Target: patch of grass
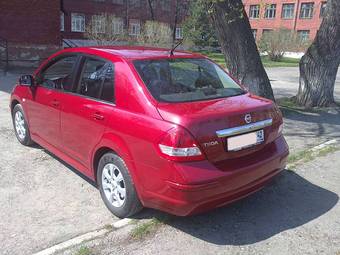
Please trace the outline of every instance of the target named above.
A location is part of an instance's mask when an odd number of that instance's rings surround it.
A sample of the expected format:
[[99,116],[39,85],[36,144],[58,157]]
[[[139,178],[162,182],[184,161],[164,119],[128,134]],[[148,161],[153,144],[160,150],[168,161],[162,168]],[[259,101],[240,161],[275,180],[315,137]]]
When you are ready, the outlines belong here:
[[282,61],[274,61],[270,60],[268,56],[261,56],[262,62],[265,67],[298,67],[300,59],[284,57],[280,60]]
[[165,222],[158,219],[154,218],[153,219],[144,223],[138,224],[137,222],[137,224],[133,230],[131,232],[131,237],[135,239],[142,239],[146,237],[148,235],[152,233],[157,230],[159,226],[160,226]]
[[113,228],[114,227],[110,224],[107,224],[103,227],[108,230],[112,230]]
[[[265,67],[297,67],[299,64],[299,59],[285,57],[280,61],[271,61],[268,56],[261,56],[261,58],[262,62]],[[201,54],[205,55],[220,65],[224,67],[226,67],[225,59],[223,54],[221,53],[212,52],[206,51],[200,51]]]
[[85,246],[81,246],[77,252],[76,251],[75,255],[91,255],[92,253],[91,249]]
[[276,100],[279,106],[289,108],[298,108],[300,107],[296,104],[296,100],[295,97],[282,97],[284,98],[280,98]]
[[316,151],[310,150],[312,149],[307,149],[294,154],[290,154],[288,160],[288,167],[290,168],[294,168],[303,163],[306,163],[311,161],[319,157],[323,157],[327,155],[340,150],[339,146],[330,145]]
[[324,110],[323,109],[315,107],[313,108],[307,108],[303,106],[298,105],[296,102],[296,98],[295,96],[293,97],[285,97],[276,99],[276,103],[278,104],[282,111],[285,117],[290,112],[302,112],[315,113],[319,113]]

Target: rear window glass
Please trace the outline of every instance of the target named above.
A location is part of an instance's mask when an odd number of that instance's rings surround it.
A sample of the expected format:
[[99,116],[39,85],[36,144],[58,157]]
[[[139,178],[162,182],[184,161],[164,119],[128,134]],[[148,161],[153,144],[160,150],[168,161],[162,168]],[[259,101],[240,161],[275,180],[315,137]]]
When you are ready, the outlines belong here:
[[245,93],[235,81],[229,77],[227,73],[217,65],[206,59],[161,59],[159,60],[140,60],[134,61],[134,65],[146,86],[155,99],[162,102],[185,102],[205,100],[219,98],[235,96]]

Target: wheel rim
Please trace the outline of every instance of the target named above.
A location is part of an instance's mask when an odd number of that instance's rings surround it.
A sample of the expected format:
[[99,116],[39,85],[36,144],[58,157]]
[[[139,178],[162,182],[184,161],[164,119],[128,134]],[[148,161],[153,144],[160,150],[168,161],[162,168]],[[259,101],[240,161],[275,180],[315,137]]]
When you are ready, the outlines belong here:
[[24,140],[26,136],[26,134],[25,121],[23,115],[20,111],[17,111],[15,114],[15,126],[16,132],[18,136],[21,140]]
[[126,188],[123,176],[121,172],[118,167],[114,164],[113,163],[109,163],[104,166],[102,173],[102,185],[104,193],[107,199],[113,206],[118,208],[123,206],[126,196]]

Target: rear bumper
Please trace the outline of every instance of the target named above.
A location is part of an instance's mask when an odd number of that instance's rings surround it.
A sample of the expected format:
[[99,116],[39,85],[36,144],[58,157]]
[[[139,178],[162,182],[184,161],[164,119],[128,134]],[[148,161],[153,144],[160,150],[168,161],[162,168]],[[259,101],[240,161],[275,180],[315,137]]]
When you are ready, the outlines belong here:
[[164,187],[161,192],[154,193],[149,191],[145,194],[147,197],[143,199],[145,206],[162,210],[178,216],[184,216],[198,213],[228,204],[247,196],[255,192],[260,189],[275,176],[284,169],[289,152],[285,139],[281,136],[261,152],[261,156],[256,156],[251,160],[244,162],[244,159],[229,161],[224,162],[222,165],[216,166],[207,161],[174,164],[175,169],[187,182],[182,183],[166,180]]

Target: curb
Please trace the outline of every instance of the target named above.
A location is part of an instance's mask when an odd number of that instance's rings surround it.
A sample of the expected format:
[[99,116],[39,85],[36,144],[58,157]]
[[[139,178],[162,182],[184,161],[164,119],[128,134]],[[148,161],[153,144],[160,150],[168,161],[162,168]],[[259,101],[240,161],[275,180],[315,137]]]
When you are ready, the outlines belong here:
[[[107,229],[101,229],[99,230],[93,231],[76,237],[43,250],[33,254],[34,255],[51,255],[57,252],[71,247],[77,245],[81,244],[83,242],[91,240],[102,236],[112,231],[113,230]],[[113,229],[118,229],[123,227],[127,225],[132,222],[132,219],[126,218],[121,220],[120,220],[112,224]]]
[[331,140],[330,140],[319,145],[312,148],[311,150],[314,152],[318,151],[330,145],[338,143],[337,142],[337,140],[335,139]]
[[[331,145],[336,144],[339,142],[335,139],[333,139],[328,141],[327,141],[321,144],[311,148],[310,151],[314,154],[318,152],[319,151],[320,151],[326,147],[330,146]],[[290,163],[292,164],[287,164],[286,168],[289,168],[295,165],[294,163]]]

